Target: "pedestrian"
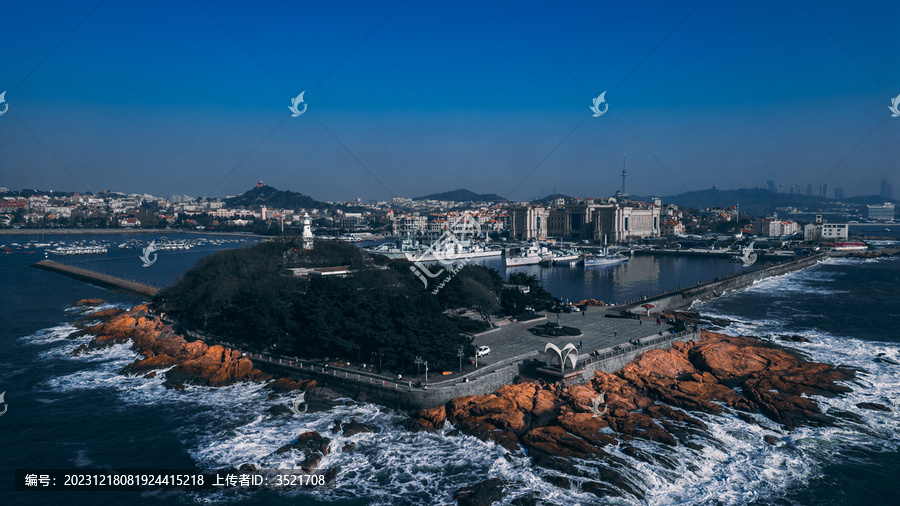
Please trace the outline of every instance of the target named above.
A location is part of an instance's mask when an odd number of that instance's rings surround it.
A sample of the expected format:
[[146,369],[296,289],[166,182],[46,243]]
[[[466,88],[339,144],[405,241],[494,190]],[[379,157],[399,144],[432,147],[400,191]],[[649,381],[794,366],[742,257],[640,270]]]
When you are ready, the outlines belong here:
[[639,325],[642,325],[642,321],[643,321],[640,317],[639,319]]

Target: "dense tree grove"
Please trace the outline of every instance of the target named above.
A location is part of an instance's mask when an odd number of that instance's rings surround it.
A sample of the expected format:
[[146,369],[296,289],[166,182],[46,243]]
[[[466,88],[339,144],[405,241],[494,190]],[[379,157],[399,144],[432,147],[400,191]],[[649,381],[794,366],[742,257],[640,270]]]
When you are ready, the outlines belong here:
[[500,301],[502,309],[507,313],[513,315],[517,315],[525,312],[525,307],[530,307],[536,311],[540,311],[550,309],[554,304],[554,299],[551,293],[544,289],[536,276],[523,273],[513,273],[509,275],[508,284],[512,285],[529,286],[528,294],[516,288],[509,288],[503,289],[500,293]]
[[[385,368],[397,371],[415,370],[414,358],[421,355],[433,369],[450,369],[458,364],[458,347],[462,346],[467,357],[474,353],[471,337],[465,334],[486,330],[488,317],[503,305],[503,279],[496,270],[478,266],[465,266],[435,295],[423,288],[421,282],[410,273],[410,262],[370,254],[343,241],[317,241],[313,252],[303,252],[297,238],[286,238],[262,243],[254,247],[224,251],[205,258],[189,271],[179,283],[160,292],[155,303],[187,325],[241,342],[253,349],[269,350],[290,356],[343,358],[353,362],[382,363]],[[296,277],[286,274],[288,268],[340,266],[351,267],[352,275]],[[535,305],[535,293],[546,293],[535,278],[523,279],[523,284],[534,284],[527,303]],[[482,321],[457,315],[457,308],[471,308],[482,316]]]

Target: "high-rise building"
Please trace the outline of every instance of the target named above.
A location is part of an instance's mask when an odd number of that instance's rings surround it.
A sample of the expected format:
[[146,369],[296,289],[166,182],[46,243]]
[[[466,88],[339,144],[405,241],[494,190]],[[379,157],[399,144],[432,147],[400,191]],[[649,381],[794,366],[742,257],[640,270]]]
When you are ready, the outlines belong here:
[[776,191],[775,182],[774,180],[767,180],[766,183],[766,189],[772,192]]
[[828,196],[828,184],[826,183],[822,183],[820,187],[820,191],[819,196],[823,198],[827,198]]
[[890,221],[894,219],[894,213],[895,207],[893,203],[886,202],[882,205],[871,205],[867,206],[866,217],[873,220]]
[[844,191],[842,187],[835,187],[834,192],[834,199],[836,200],[840,200],[844,199]]
[[882,179],[881,182],[880,196],[885,199],[893,199],[893,191],[892,186],[886,179]]
[[808,196],[812,196],[813,189],[813,185],[810,183],[811,184],[807,184],[806,195]]

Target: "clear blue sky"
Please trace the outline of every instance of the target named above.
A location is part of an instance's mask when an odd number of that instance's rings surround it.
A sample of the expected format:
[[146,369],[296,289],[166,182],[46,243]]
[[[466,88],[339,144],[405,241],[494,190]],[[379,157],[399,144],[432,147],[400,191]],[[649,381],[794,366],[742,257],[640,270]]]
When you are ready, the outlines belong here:
[[[900,118],[891,118],[888,107],[900,89],[900,2],[762,1],[581,2],[461,1],[272,2],[71,0],[64,2],[6,1],[0,14],[0,92],[5,90],[9,111],[0,118],[0,186],[78,191],[108,189],[129,192],[225,196],[244,192],[261,179],[274,187],[303,192],[321,200],[415,196],[462,187],[524,200],[556,191],[578,196],[610,196],[620,185],[622,154],[628,153],[628,192],[641,195],[682,193],[688,189],[754,187],[770,179],[785,185],[826,182],[850,195],[877,193],[882,177],[900,188]],[[290,118],[290,99],[304,90],[308,110],[302,117]],[[587,107],[604,90],[610,111],[595,119]]]

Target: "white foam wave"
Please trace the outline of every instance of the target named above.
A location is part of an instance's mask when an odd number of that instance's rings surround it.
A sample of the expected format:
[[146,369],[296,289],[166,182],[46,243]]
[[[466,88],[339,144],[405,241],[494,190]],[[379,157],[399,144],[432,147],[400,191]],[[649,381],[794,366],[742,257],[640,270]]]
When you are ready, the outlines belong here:
[[[533,469],[528,458],[511,456],[497,446],[469,436],[450,437],[444,432],[434,434],[409,432],[400,427],[406,416],[372,404],[347,406],[339,405],[328,411],[289,417],[270,418],[260,414],[240,422],[241,414],[231,420],[239,425],[201,437],[191,454],[200,465],[208,467],[236,466],[252,463],[262,468],[297,469],[305,457],[297,450],[276,455],[276,450],[306,432],[315,431],[331,440],[328,454],[319,465],[319,469],[340,468],[334,489],[317,493],[319,499],[334,500],[367,497],[372,499],[372,504],[396,504],[399,497],[409,504],[452,503],[454,490],[482,481],[490,476],[524,484],[519,493],[529,490],[541,490],[543,497],[569,502],[572,492],[563,492],[540,479],[541,470]],[[338,419],[346,422],[352,419],[373,426],[377,432],[362,432],[349,437],[330,431]],[[581,497],[589,502],[594,496],[577,492],[576,497]],[[262,402],[263,407],[286,400]],[[342,450],[352,444],[352,452]]]
[[64,340],[70,335],[79,329],[70,324],[63,324],[58,326],[42,329],[32,334],[20,337],[19,341],[24,343],[33,345],[57,343]]
[[[792,328],[789,322],[773,317],[762,320],[741,319],[720,309],[718,316],[730,319],[729,333],[761,336],[780,333],[804,335],[814,342],[802,344],[781,343],[801,349],[815,360],[861,368],[849,394],[833,398],[815,398],[827,412],[849,411],[861,417],[860,424],[849,420],[831,428],[802,428],[785,433],[763,415],[755,415],[758,424],[747,423],[734,415],[697,415],[709,425],[708,437],[697,436],[692,440],[705,446],[699,451],[681,445],[671,448],[643,440],[629,443],[643,452],[665,457],[674,467],[642,460],[611,446],[605,450],[629,463],[631,470],[616,468],[647,495],[643,498],[599,499],[579,488],[585,478],[569,476],[574,489],[562,490],[542,478],[561,473],[533,467],[529,458],[512,456],[498,446],[469,436],[450,436],[447,429],[435,434],[409,432],[402,427],[405,415],[371,404],[338,405],[328,411],[270,418],[266,410],[277,404],[287,404],[288,397],[267,401],[270,391],[259,384],[241,384],[220,388],[188,386],[183,392],[164,388],[162,372],[151,378],[121,376],[118,371],[137,357],[125,343],[70,359],[84,361],[85,369],[47,381],[50,388],[61,391],[103,388],[114,390],[126,405],[171,405],[183,420],[179,437],[200,468],[219,468],[253,464],[261,468],[296,469],[304,457],[297,451],[274,453],[304,432],[315,431],[331,439],[329,453],[319,465],[319,469],[339,468],[336,488],[314,492],[299,491],[330,502],[368,497],[371,504],[420,504],[453,503],[453,492],[495,476],[509,483],[504,501],[535,491],[547,504],[694,504],[705,503],[738,504],[766,500],[774,494],[806,482],[821,473],[821,467],[849,447],[867,447],[879,450],[900,449],[900,422],[895,412],[865,411],[855,405],[866,401],[892,406],[900,401],[900,366],[872,360],[880,354],[900,363],[900,352],[895,344],[863,341]],[[767,292],[801,281],[828,281],[823,276],[806,270],[762,281],[749,289]],[[349,436],[330,432],[336,421],[353,419],[378,428],[376,432]],[[61,325],[21,339],[28,341],[58,343],[76,329]],[[764,442],[766,435],[778,439],[773,446]],[[69,349],[69,344],[53,349]]]

